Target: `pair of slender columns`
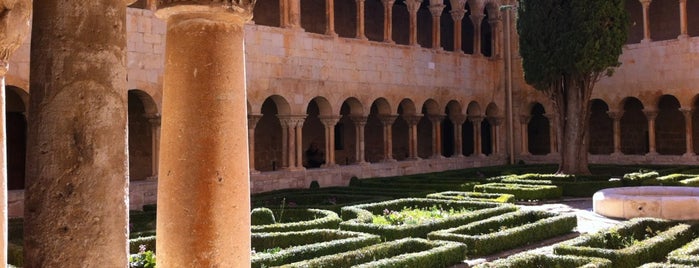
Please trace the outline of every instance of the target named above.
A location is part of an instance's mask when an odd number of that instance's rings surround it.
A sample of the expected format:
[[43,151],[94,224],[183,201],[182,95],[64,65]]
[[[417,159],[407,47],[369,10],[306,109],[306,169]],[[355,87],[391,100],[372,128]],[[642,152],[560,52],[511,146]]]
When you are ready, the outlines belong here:
[[355,129],[355,143],[356,147],[355,152],[355,158],[358,164],[363,165],[368,163],[365,160],[365,133],[364,133],[368,118],[363,116],[353,116],[349,118],[354,123]]
[[384,147],[383,149],[384,157],[383,162],[392,162],[397,161],[393,157],[393,153],[392,146],[393,148],[392,137],[392,128],[393,124],[397,118],[397,115],[380,115],[379,119],[383,127],[382,135],[383,137],[383,143]]
[[282,147],[286,153],[282,155],[282,169],[293,171],[306,169],[303,166],[303,147],[302,140],[303,136],[302,131],[306,115],[294,116],[285,115],[287,116],[278,116],[282,125]]
[[[280,0],[280,19],[282,27],[290,28],[295,29],[302,29],[301,22],[301,0]],[[334,1],[335,0],[325,0],[326,14],[327,23],[326,24],[326,30],[325,34],[332,36],[337,36],[335,29]]]
[[335,125],[339,122],[340,118],[339,116],[322,116],[320,119],[323,124],[325,128],[325,162],[324,167],[331,167],[336,165],[335,160]]
[[[650,24],[649,14],[650,10],[650,5],[652,2],[652,0],[639,0],[642,6],[643,22],[643,29],[644,37],[642,42],[646,43],[652,41],[651,37]],[[680,24],[680,34],[678,37],[679,39],[683,39],[688,37],[687,26],[687,19],[686,0],[679,0]]]

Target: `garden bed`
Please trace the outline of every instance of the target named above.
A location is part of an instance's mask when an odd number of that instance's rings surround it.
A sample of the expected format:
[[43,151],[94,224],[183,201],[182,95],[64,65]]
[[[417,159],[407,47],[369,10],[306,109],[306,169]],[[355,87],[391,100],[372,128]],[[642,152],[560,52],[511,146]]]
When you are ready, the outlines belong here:
[[448,267],[462,261],[464,257],[465,246],[459,243],[446,241],[433,241],[417,238],[407,238],[398,240],[387,242],[355,250],[313,259],[282,266],[287,268],[294,267],[403,267],[428,267],[433,268]]
[[667,259],[669,262],[677,264],[682,264],[695,266],[699,266],[699,238],[698,238],[685,245],[680,248],[673,251],[668,254]]
[[253,224],[251,227],[252,232],[275,232],[298,231],[313,229],[336,229],[341,221],[337,213],[328,210],[314,209],[295,209],[273,210],[263,208],[253,209],[251,214]]
[[508,203],[514,203],[515,199],[514,195],[508,194],[493,193],[471,192],[447,191],[445,192],[435,193],[427,195],[426,197],[436,199],[459,200],[468,201],[485,202]]
[[[489,202],[480,202],[445,200],[418,198],[412,199],[400,199],[376,203],[344,207],[342,211],[342,218],[347,221],[340,223],[340,229],[376,234],[387,240],[393,240],[406,237],[417,237],[426,238],[429,232],[463,225],[475,221],[517,210],[516,206],[508,204],[500,204]],[[426,214],[438,216],[422,221],[416,221],[412,220],[414,214],[422,215]],[[413,212],[401,213],[407,209]]]
[[487,184],[478,185],[474,187],[474,191],[478,192],[493,193],[510,194],[514,195],[517,200],[526,201],[545,200],[562,198],[562,191],[559,187],[551,185],[539,185],[521,184],[499,183],[489,183]]
[[306,231],[288,232],[252,233],[251,242],[253,250],[251,261],[251,267],[263,267],[276,266],[343,252],[353,250],[372,245],[377,244],[381,242],[379,236],[355,232],[342,231],[326,229],[316,229]]
[[576,216],[571,214],[563,215],[542,211],[534,211],[530,210],[513,212],[483,220],[474,222],[466,225],[454,228],[436,231],[428,234],[428,239],[439,240],[446,240],[464,243],[467,247],[467,255],[472,256],[483,256],[529,244],[557,236],[569,233],[577,226],[577,220]]
[[669,252],[689,242],[694,236],[691,226],[684,224],[678,224],[670,221],[648,218],[637,218],[606,230],[592,234],[588,234],[560,244],[553,249],[556,254],[600,257],[611,260],[615,267],[623,268],[640,266],[645,263],[663,260]]
[[555,185],[562,189],[562,196],[579,197],[590,197],[596,192],[602,189],[614,187],[622,187],[622,181],[610,181],[608,176],[595,176],[591,175],[585,176],[566,175],[556,174],[534,174],[530,173],[528,174],[507,176],[502,178],[500,182],[505,183],[539,185]]
[[513,268],[549,267],[564,268],[591,267],[600,268],[609,268],[613,267],[611,261],[602,258],[573,256],[550,255],[546,255],[527,253],[520,253],[507,258],[474,266],[474,268],[498,268],[502,267]]

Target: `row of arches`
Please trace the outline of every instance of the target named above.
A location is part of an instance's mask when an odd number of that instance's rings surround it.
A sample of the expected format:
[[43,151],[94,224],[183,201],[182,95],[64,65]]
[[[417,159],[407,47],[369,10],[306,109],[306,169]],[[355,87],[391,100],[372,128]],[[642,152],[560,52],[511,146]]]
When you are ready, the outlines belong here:
[[654,0],[650,1],[626,0],[625,5],[629,15],[629,29],[627,43],[631,44],[635,43],[639,43],[645,39],[648,41],[652,40],[658,41],[675,39],[682,36],[699,36],[699,1],[695,0]]

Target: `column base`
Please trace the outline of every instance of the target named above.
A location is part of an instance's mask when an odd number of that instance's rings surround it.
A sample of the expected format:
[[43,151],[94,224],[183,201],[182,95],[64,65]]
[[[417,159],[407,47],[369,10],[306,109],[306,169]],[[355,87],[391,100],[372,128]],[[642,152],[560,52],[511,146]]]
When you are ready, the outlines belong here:
[[371,164],[371,163],[364,161],[360,162],[354,163],[361,166],[367,166]]
[[146,177],[146,181],[157,181],[158,179],[158,175],[154,175],[152,176]]
[[696,154],[691,152],[690,153],[686,153],[682,155],[682,157],[687,158],[692,158],[696,156]]
[[330,164],[325,164],[321,165],[321,168],[333,168],[338,166],[338,164],[334,163],[328,163]]
[[442,155],[434,155],[429,158],[431,159],[442,159],[446,158]]
[[681,40],[685,40],[689,38],[689,35],[687,34],[682,34],[678,36],[677,39]]
[[406,158],[407,161],[420,161],[424,159],[417,157],[409,157],[411,158]]
[[641,44],[648,44],[652,42],[652,39],[648,38],[643,39],[641,40]]
[[611,154],[610,155],[610,156],[615,157],[619,157],[624,156],[624,154],[620,152],[615,152]]
[[466,157],[462,154],[456,154],[450,157],[451,158],[464,158]]
[[380,161],[383,163],[394,163],[398,161],[395,159],[384,159]]
[[650,152],[646,154],[644,155],[646,156],[656,156],[660,155],[656,152]]
[[261,172],[259,170],[251,169],[250,172],[250,174],[260,174]]

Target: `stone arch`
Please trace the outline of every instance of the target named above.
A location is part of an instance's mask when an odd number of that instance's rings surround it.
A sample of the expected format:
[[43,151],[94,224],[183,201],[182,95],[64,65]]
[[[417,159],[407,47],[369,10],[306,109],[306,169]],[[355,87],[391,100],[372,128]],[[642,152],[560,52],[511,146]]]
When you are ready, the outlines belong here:
[[481,116],[481,110],[480,106],[477,102],[473,101],[467,105],[466,112],[467,118],[462,126],[462,151],[464,155],[474,155],[475,151],[475,147],[474,145],[476,138],[474,131],[475,128],[473,122],[468,119],[477,116]]
[[441,114],[441,110],[438,103],[432,99],[427,99],[423,104],[421,110],[423,116],[419,121],[417,127],[418,151],[417,149],[418,157],[423,158],[429,158],[433,156],[436,137],[434,135],[434,124],[433,120],[436,120]]
[[334,4],[335,26],[335,30],[339,37],[350,38],[355,38],[357,29],[357,8],[356,1],[335,1]]
[[407,45],[409,44],[409,13],[406,5],[404,0],[396,0],[392,8],[392,39],[396,44]]
[[307,32],[321,34],[325,34],[327,27],[326,0],[299,0],[301,8],[301,27]]
[[656,136],[656,146],[658,154],[669,155],[683,155],[686,151],[685,124],[684,114],[680,110],[680,104],[677,98],[671,95],[662,95],[658,102],[658,113],[655,126]]
[[365,116],[361,102],[352,96],[343,102],[340,109],[340,119],[335,127],[335,149],[336,163],[342,165],[347,165],[358,162],[357,155],[357,126],[354,120],[358,120]]
[[324,148],[326,148],[325,127],[321,120],[321,116],[330,116],[332,113],[332,109],[328,101],[323,97],[316,97],[309,102],[306,111],[306,117],[303,123],[302,130],[302,147],[304,151],[303,160],[303,166],[306,168],[318,168],[325,163],[324,159],[324,155],[330,152],[324,152]]
[[454,51],[454,21],[450,13],[452,9],[450,1],[446,0],[448,1],[444,1],[445,7],[442,11],[440,18],[440,46],[446,51]]
[[649,149],[648,138],[648,122],[644,112],[644,107],[642,103],[639,99],[632,97],[627,97],[622,102],[623,114],[620,120],[621,144],[621,149],[622,153],[632,155],[641,155],[647,153]]
[[483,13],[485,14],[481,27],[481,52],[484,56],[488,57],[492,56],[497,55],[495,43],[496,45],[497,33],[493,31],[495,31],[495,25],[491,25],[491,20],[499,19],[499,4],[494,1],[487,1],[485,4]]
[[546,111],[543,105],[539,103],[534,103],[529,114],[530,118],[527,127],[528,144],[529,152],[533,155],[545,155],[551,152],[550,143],[550,122],[546,116]]
[[640,43],[644,37],[643,14],[643,9],[640,1],[636,0],[625,0],[625,8],[629,16],[629,27],[627,35],[627,44]]
[[9,85],[5,87],[5,96],[6,112],[5,117],[6,127],[6,131],[5,135],[7,144],[6,152],[7,170],[7,184],[8,190],[20,190],[25,188],[26,147],[27,139],[27,114],[29,94],[24,90],[18,87]]
[[457,136],[456,128],[461,126],[465,117],[462,113],[461,105],[458,101],[450,100],[445,107],[444,112],[446,116],[444,121],[442,123],[442,149],[443,155],[448,157],[453,156],[457,154],[456,146],[457,146]]
[[410,99],[406,98],[399,103],[397,114],[399,115],[392,126],[392,137],[393,153],[394,159],[399,161],[407,159],[410,157],[410,125],[409,121],[417,114],[414,102]]
[[[648,15],[650,24],[651,39],[656,41],[676,39],[680,35],[679,5],[677,0],[654,0],[650,2]],[[691,0],[686,2],[692,2]]]
[[461,35],[462,39],[462,51],[466,54],[474,54],[474,26],[472,20],[470,19],[471,15],[471,3],[467,2],[465,5],[466,12],[461,22],[462,24],[462,31]]
[[501,116],[500,113],[500,109],[497,105],[496,103],[492,102],[488,104],[488,105],[486,108],[486,116],[491,117],[497,117]]
[[429,0],[423,0],[423,1],[417,13],[417,38],[418,44],[422,47],[428,48],[432,48],[432,16],[429,10]]
[[253,10],[253,17],[254,23],[258,25],[262,25],[274,27],[281,27],[280,17],[281,18],[280,0],[257,0],[255,8]]
[[384,8],[382,2],[378,0],[369,0],[365,2],[365,34],[368,40],[380,42],[383,41],[384,21]]
[[278,95],[272,95],[263,102],[260,112],[262,116],[259,120],[255,128],[255,169],[259,171],[272,171],[281,169],[284,165],[282,133],[282,126],[278,115],[290,115],[290,104],[282,97]]
[[155,153],[153,143],[154,127],[150,121],[157,118],[158,113],[153,100],[146,92],[135,89],[128,91],[128,132],[129,176],[131,181],[144,180],[155,175],[153,159]]
[[609,107],[605,101],[600,99],[592,99],[590,106],[590,116],[588,129],[589,137],[589,153],[595,155],[607,155],[614,152],[614,147],[613,140],[614,136],[613,129],[613,121],[608,114],[609,110]]
[[386,142],[384,139],[384,127],[381,119],[388,116],[391,116],[391,106],[385,98],[378,98],[372,103],[365,128],[365,158],[367,162],[376,163],[386,158],[384,151],[384,145]]
[[491,102],[486,107],[485,116],[481,123],[481,146],[482,154],[487,155],[492,155],[496,146],[495,144],[497,141],[496,133],[494,127],[496,121],[500,120],[499,115],[499,109],[495,103]]

